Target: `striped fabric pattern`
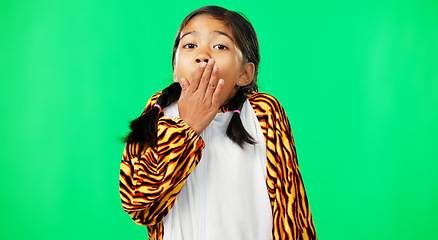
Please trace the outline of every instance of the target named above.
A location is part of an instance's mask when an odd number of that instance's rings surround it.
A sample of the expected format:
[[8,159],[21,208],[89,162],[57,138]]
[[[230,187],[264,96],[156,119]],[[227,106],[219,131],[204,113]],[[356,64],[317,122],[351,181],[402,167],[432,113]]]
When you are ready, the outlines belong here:
[[[122,207],[132,218],[136,223],[147,226],[150,240],[163,240],[163,218],[170,210],[191,171],[195,168],[201,158],[204,142],[183,120],[166,118],[159,112],[157,147],[146,149],[139,154],[135,145],[126,145],[121,165],[120,178],[120,194],[122,202]],[[259,121],[266,140],[267,152],[267,186],[273,214],[273,220],[272,239],[317,239],[313,221],[301,176],[297,161],[295,147],[290,126],[284,110],[278,101],[273,97],[267,94],[254,92],[247,96]],[[160,93],[156,93],[148,102],[145,111],[151,109]],[[228,111],[225,106],[219,111]]]

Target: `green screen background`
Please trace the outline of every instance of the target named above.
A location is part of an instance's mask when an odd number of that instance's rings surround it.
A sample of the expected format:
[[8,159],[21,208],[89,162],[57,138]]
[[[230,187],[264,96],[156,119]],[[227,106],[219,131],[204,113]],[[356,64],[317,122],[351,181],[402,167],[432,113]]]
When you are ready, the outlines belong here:
[[430,0],[288,1],[164,1],[160,2],[99,0],[53,1],[2,0],[0,4],[0,37],[1,175],[1,208],[0,239],[146,239],[146,229],[135,224],[121,208],[118,193],[118,176],[123,144],[120,140],[128,131],[128,122],[140,114],[150,96],[172,82],[171,59],[172,43],[180,22],[189,12],[203,5],[215,4],[244,13],[252,22],[259,36],[262,58],[259,77],[260,90],[275,95],[284,106],[292,126],[301,170],[319,239],[438,239],[436,217],[438,213],[438,138],[438,2]]

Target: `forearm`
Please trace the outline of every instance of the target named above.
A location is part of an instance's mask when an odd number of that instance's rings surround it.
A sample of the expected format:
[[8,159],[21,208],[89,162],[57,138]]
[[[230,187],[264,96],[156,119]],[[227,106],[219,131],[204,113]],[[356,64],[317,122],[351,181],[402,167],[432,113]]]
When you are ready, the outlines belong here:
[[195,133],[185,122],[178,118],[174,120],[164,117],[159,120],[157,146],[154,148],[148,148],[141,154],[137,156],[131,151],[135,151],[135,147],[126,145],[121,166],[120,183],[120,193],[122,201],[122,208],[129,213],[138,224],[153,224],[162,219],[167,212],[169,207],[174,202],[185,182],[190,172],[195,168],[201,157],[204,144],[200,136]]

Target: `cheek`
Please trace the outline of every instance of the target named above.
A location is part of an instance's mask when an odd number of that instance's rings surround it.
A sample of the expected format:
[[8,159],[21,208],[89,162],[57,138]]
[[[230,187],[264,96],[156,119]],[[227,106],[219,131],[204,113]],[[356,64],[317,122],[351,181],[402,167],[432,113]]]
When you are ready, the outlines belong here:
[[239,50],[233,50],[231,49],[227,54],[219,56],[216,57],[218,68],[219,66],[219,73],[227,76],[228,79],[233,80],[237,80],[239,77],[242,65],[242,55]]
[[217,63],[217,64],[219,68],[219,77],[224,79],[227,82],[233,82],[233,84],[235,84],[239,77],[241,65],[240,64],[235,58],[229,58],[225,60],[227,61],[221,61]]
[[186,61],[179,56],[180,57],[175,58],[174,71],[174,77],[176,77],[178,81],[180,78],[184,78],[190,81],[189,76],[189,71],[190,71]]
[[174,63],[174,67],[175,71],[180,69],[182,64],[184,63],[184,54],[181,54],[181,53],[178,49],[175,54]]

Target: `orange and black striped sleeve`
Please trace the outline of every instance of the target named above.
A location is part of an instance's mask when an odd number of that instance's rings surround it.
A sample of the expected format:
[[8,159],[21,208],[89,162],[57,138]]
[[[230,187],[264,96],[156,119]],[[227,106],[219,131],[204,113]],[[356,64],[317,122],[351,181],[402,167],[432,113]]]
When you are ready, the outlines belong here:
[[267,185],[272,207],[273,219],[272,239],[317,239],[312,216],[310,210],[308,201],[297,160],[296,150],[289,121],[283,108],[277,99],[267,94],[261,93],[253,93],[248,97],[259,120],[260,125],[265,136],[267,148]]
[[[184,184],[189,174],[195,167],[201,159],[203,149],[205,145],[201,137],[180,118],[171,119],[163,116],[162,112],[160,112],[157,135],[157,146],[153,148],[150,147],[137,154],[137,146],[133,144],[126,144],[121,164],[120,177],[120,195],[122,202],[122,207],[132,218],[138,224],[151,226],[161,222],[172,206]],[[151,108],[155,102],[157,94],[149,100],[145,111]]]

